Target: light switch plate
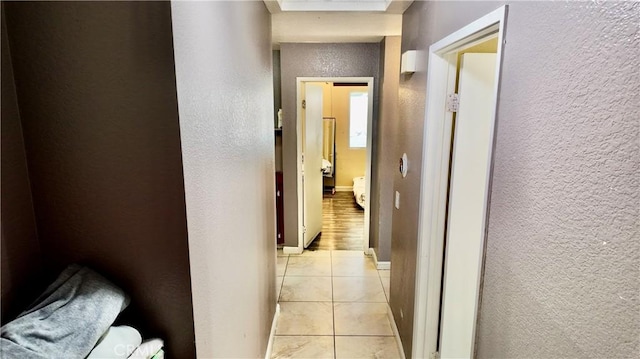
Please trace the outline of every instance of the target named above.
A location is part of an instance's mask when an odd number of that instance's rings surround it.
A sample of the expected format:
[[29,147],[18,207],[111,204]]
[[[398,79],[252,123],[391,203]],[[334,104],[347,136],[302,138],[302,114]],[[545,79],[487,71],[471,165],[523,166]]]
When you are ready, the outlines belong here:
[[400,194],[397,190],[395,193],[395,208],[398,209],[399,209],[400,203]]

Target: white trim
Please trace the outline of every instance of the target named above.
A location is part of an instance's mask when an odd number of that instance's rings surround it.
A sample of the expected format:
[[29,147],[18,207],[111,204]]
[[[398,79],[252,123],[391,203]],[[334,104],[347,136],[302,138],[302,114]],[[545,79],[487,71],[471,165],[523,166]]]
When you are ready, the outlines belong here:
[[[365,198],[371,198],[371,190],[372,142],[373,120],[374,84],[374,77],[296,77],[296,90],[297,88],[296,103],[297,110],[296,117],[297,124],[296,151],[297,158],[298,212],[298,247],[301,254],[304,249],[304,235],[303,231],[304,221],[304,196],[302,176],[302,141],[300,140],[302,136],[302,87],[304,82],[327,82],[362,83],[366,82],[368,87],[368,112],[367,135],[366,161],[365,174]],[[370,227],[370,201],[366,200],[364,208],[364,212],[365,221],[364,225],[363,248],[364,254],[368,253],[370,238],[369,239]]]
[[303,171],[302,157],[303,151],[301,138],[304,135],[302,129],[302,107],[301,94],[303,86],[302,82],[297,78],[296,90],[297,88],[296,105],[296,119],[297,123],[296,127],[297,131],[296,138],[296,154],[297,170],[296,174],[297,178],[297,202],[298,230],[298,253],[302,253],[304,249],[304,192],[303,179],[302,175]]
[[302,254],[303,250],[299,247],[284,246],[282,249],[283,250],[283,254]]
[[[495,118],[497,109],[505,25],[508,7],[505,5],[459,30],[430,46],[427,83],[427,93],[423,142],[423,166],[422,170],[416,272],[416,281],[412,357],[417,358],[429,358],[436,350],[438,341],[443,253],[444,245],[446,206],[449,180],[448,174],[451,145],[452,116],[444,107],[447,92],[455,86],[457,52],[472,45],[482,39],[498,36],[496,78],[494,91],[495,103],[492,117],[494,121],[490,143],[494,144]],[[490,163],[488,184],[491,178],[492,168]],[[486,209],[490,199],[486,195],[485,200]],[[488,216],[486,212],[485,223]]]
[[395,321],[394,316],[390,307],[387,302],[387,314],[389,318],[394,336],[395,337],[399,352],[400,352],[400,358],[402,359],[406,359],[401,338]]
[[364,216],[365,223],[364,224],[363,251],[366,253],[369,249],[370,240],[369,236],[370,230],[370,217],[371,189],[372,159],[373,120],[374,84],[374,78],[370,77],[367,81],[368,85],[368,111],[367,134],[366,162],[365,173],[365,199],[366,197],[364,208],[365,213]]
[[375,265],[377,270],[390,270],[390,265],[391,265],[390,261],[378,261],[377,255],[374,249],[375,248],[369,248],[369,252],[373,258],[374,262],[374,266]]
[[352,192],[353,190],[353,186],[335,186],[336,193],[337,192]]
[[276,305],[276,309],[275,311],[269,338],[268,344],[265,355],[265,359],[270,359],[271,357],[273,346],[273,342],[274,342],[277,325],[277,323],[280,313],[280,306],[277,302]]

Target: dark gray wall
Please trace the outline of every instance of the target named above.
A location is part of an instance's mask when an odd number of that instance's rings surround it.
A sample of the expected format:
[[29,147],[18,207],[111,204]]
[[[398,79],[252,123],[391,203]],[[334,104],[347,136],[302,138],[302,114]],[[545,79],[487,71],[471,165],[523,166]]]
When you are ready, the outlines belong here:
[[277,114],[282,105],[281,96],[281,71],[280,50],[273,50],[272,62],[273,64],[273,90],[274,94],[273,98],[274,116],[274,128],[277,127]]
[[[377,124],[378,113],[379,69],[380,43],[311,44],[293,43],[283,43],[280,50],[281,57],[283,123],[283,159],[285,238],[285,246],[298,246],[298,220],[297,155],[296,98],[297,94],[296,77],[374,77],[374,106],[373,111],[374,131]],[[376,160],[376,155],[377,144],[373,143],[372,160]],[[377,131],[371,134],[376,139]],[[372,222],[377,219],[371,218]]]
[[[640,3],[567,3],[515,2],[509,8],[498,117],[484,280],[477,336],[477,357],[526,358],[573,357],[636,357],[640,348],[640,241],[638,237],[640,152],[638,148],[640,91],[638,30]],[[500,6],[490,2],[414,2],[403,17],[403,50],[422,49],[419,71],[400,82],[401,118],[398,153],[407,150],[412,166],[407,179],[395,178],[395,187],[403,194],[402,208],[393,215],[391,304],[407,354],[411,351],[414,279],[416,251],[417,221],[426,81],[426,53],[429,45]],[[403,308],[404,320],[398,315]]]
[[273,103],[273,87],[270,15],[262,1],[212,1],[208,2],[171,2],[175,50],[176,70],[188,221],[197,354],[199,358],[264,358],[276,307],[276,256]]
[[[423,127],[426,81],[426,66],[413,74],[400,76],[399,97],[399,114],[400,120],[397,127],[396,148],[395,156],[399,158],[403,153],[407,153],[410,165],[406,178],[402,178],[398,170],[393,172],[394,189],[401,194],[401,204],[400,209],[393,208],[392,227],[390,297],[390,304],[407,358],[411,357],[412,344],[415,288],[415,281],[419,208]],[[427,27],[427,12],[428,2],[415,2],[403,15],[403,30],[401,52],[409,50],[426,50],[433,41]],[[417,60],[418,65],[425,63],[427,59],[423,56]]]
[[378,261],[391,261],[391,243],[392,219],[394,204],[393,173],[398,170],[398,160],[396,156],[396,145],[398,119],[398,99],[400,68],[400,54],[401,37],[400,36],[385,37],[381,43],[380,58],[380,113],[377,125],[377,136],[374,141],[378,146],[376,161],[373,165],[372,186],[371,194],[372,198],[370,237],[371,242],[370,247],[374,249]]
[[169,357],[189,358],[195,355],[185,207],[169,3],[155,2],[26,2],[5,4],[7,23],[39,236],[47,267],[54,272],[73,262],[86,263],[112,279],[131,295],[133,308],[139,313],[138,320],[146,334],[165,338]]
[[23,138],[12,67],[4,17],[4,5],[2,5],[2,43],[1,54],[2,60],[1,117],[1,197],[1,256],[2,324],[24,310],[25,303],[30,303],[39,293],[42,288],[42,261],[41,250],[38,239]]
[[[277,126],[277,116],[278,110],[282,107],[281,96],[281,73],[280,54],[280,50],[273,50],[273,69],[274,111],[274,128],[278,127]],[[276,171],[282,171],[282,139],[281,132],[276,132],[275,143],[275,165]]]

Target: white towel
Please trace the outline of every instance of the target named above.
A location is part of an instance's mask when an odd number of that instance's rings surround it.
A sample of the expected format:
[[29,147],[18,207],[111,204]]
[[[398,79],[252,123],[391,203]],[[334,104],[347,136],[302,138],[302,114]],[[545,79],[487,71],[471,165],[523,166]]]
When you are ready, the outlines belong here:
[[153,357],[164,345],[163,341],[160,339],[150,339],[142,343],[131,355],[128,359],[148,359]]
[[111,326],[92,350],[87,359],[126,359],[139,347],[142,341],[142,338],[140,334],[136,329],[129,326]]

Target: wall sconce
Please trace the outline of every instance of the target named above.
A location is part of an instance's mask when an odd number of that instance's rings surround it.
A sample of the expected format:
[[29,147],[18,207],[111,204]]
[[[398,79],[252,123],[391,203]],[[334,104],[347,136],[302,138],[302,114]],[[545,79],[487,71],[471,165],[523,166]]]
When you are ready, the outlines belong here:
[[416,57],[417,51],[415,50],[408,50],[403,53],[401,59],[401,74],[410,73],[414,73],[416,70]]

